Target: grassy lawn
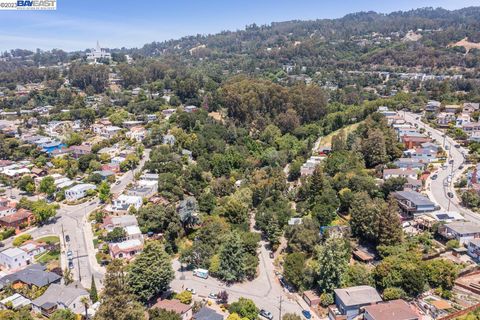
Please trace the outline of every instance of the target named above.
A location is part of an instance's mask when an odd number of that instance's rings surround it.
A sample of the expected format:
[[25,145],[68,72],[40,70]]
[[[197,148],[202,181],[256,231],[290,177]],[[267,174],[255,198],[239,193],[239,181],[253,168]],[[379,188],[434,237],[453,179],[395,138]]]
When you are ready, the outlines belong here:
[[50,244],[56,244],[60,242],[60,240],[58,236],[48,236],[36,239],[35,240],[39,242],[44,242]]
[[47,251],[36,256],[35,255],[35,259],[38,263],[45,264],[46,264],[52,261],[56,261],[59,260],[60,256],[60,250],[54,250],[52,251]]
[[355,130],[363,121],[361,122],[349,125],[343,128],[332,132],[326,136],[322,137],[320,142],[319,147],[331,147],[331,144],[333,136],[338,134],[341,130],[344,130],[345,134],[347,135],[351,132]]

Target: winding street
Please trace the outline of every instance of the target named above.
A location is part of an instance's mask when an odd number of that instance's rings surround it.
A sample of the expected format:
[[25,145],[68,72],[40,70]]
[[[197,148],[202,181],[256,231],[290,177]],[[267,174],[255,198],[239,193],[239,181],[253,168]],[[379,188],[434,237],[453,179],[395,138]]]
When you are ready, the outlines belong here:
[[[462,171],[458,168],[464,164],[464,155],[468,155],[468,150],[460,146],[456,149],[457,142],[448,136],[444,136],[444,132],[429,126],[420,120],[421,115],[408,112],[404,112],[403,116],[407,122],[418,125],[418,128],[424,128],[426,133],[445,149],[446,145],[448,149],[448,160],[453,160],[453,164],[448,164],[446,169],[439,168],[437,172],[437,179],[433,180],[429,177],[426,182],[427,186],[427,193],[431,200],[437,203],[443,210],[452,211],[456,211],[460,213],[468,220],[476,223],[480,223],[480,215],[464,207],[460,204],[460,200],[457,196],[453,187],[453,183],[460,178]],[[453,192],[454,198],[449,198],[447,192]],[[448,182],[448,175],[452,175],[451,183]]]

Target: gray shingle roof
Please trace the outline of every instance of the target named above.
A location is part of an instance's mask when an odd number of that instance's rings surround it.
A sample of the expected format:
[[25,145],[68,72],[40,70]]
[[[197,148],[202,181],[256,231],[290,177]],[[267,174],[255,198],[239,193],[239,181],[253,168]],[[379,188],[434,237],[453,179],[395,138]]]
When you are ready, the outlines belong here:
[[398,191],[394,193],[394,194],[396,198],[402,198],[410,201],[416,205],[430,205],[434,206],[435,204],[430,200],[428,198],[417,192],[409,191]]
[[43,287],[51,283],[59,281],[62,277],[53,272],[45,271],[45,267],[37,264],[36,265],[32,265],[24,269],[14,273],[6,276],[0,279],[0,286],[3,287],[12,283],[19,281],[29,285],[34,285],[38,287]]
[[380,302],[383,300],[378,293],[373,287],[369,286],[357,286],[353,287],[341,289],[335,289],[334,291],[336,296],[343,302],[345,306],[354,306]]
[[33,304],[37,306],[44,307],[55,305],[61,303],[68,306],[77,298],[81,296],[89,296],[88,292],[82,288],[78,288],[71,286],[66,286],[58,284],[51,284],[42,296],[32,301],[32,305]]
[[224,319],[223,315],[222,315],[218,313],[214,310],[206,307],[202,307],[198,312],[193,315],[193,319],[196,320],[222,320]]

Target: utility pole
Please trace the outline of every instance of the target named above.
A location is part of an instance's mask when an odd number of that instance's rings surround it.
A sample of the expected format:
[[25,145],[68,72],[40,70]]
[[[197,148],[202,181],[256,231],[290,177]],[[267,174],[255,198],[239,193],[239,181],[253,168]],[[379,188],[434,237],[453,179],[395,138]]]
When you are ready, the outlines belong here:
[[79,279],[80,283],[82,279],[81,276],[80,261],[79,255],[79,251],[77,249],[77,259],[78,269]]
[[283,319],[282,318],[282,303],[283,299],[281,295],[280,294],[279,301],[279,320]]

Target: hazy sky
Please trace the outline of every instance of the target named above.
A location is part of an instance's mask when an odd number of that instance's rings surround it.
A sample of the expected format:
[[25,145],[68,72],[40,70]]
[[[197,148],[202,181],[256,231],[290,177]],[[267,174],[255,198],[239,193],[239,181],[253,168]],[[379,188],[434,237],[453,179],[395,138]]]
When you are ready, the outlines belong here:
[[33,49],[37,48],[48,49],[57,48],[67,50],[92,48],[98,39],[103,47],[139,47],[148,42],[161,41],[188,35],[215,33],[225,30],[241,29],[252,23],[262,24],[297,19],[305,20],[321,18],[337,18],[349,13],[370,10],[385,13],[422,7],[442,7],[448,9],[456,9],[480,4],[479,0],[402,0],[398,1],[382,0],[244,0],[154,0],[150,1],[130,0],[57,0],[57,11],[0,11],[0,51],[15,48]]

